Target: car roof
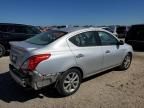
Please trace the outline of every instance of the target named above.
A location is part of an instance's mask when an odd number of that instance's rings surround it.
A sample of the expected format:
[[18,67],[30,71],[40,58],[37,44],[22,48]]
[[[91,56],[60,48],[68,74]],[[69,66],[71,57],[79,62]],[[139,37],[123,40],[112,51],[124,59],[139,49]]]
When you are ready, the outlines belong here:
[[99,27],[103,29],[103,28],[107,28],[112,29],[109,27]]
[[71,27],[67,28],[62,28],[57,30],[63,31],[69,33],[79,30],[81,30],[85,28],[83,27]]
[[65,28],[59,29],[57,30],[69,33],[80,30],[87,29],[101,29],[103,28],[93,27],[71,27],[69,28]]

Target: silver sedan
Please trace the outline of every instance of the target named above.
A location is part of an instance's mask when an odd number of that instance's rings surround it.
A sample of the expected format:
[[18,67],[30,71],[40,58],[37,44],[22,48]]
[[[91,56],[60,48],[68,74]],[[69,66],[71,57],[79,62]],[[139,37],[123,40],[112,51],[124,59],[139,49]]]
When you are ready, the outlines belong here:
[[10,73],[13,79],[22,86],[25,87],[30,86],[36,90],[42,88],[51,84],[54,84],[58,91],[61,95],[66,96],[70,95],[76,92],[78,89],[82,80],[83,79],[106,70],[116,67],[121,70],[125,70],[128,69],[131,63],[133,51],[132,47],[130,45],[126,44],[122,41],[109,32],[100,28],[82,28],[80,29],[72,29],[50,30],[46,32],[39,34],[31,38],[21,42],[11,42],[10,59],[10,66],[9,64]]

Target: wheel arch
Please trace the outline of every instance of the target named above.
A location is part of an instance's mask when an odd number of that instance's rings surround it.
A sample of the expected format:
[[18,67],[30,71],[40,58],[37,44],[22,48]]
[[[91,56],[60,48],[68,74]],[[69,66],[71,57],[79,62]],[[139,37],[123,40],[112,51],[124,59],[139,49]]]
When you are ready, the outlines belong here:
[[132,56],[132,52],[129,51],[128,54],[130,54],[131,58]]
[[84,76],[83,71],[80,67],[74,66],[76,67],[72,67],[69,69],[76,69],[80,71],[81,75],[82,79],[83,78],[83,74]]

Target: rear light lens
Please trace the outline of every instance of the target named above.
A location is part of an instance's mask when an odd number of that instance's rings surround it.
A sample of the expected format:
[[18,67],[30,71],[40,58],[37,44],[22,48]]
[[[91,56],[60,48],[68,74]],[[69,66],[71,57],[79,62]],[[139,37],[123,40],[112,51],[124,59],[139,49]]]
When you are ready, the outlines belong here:
[[24,63],[21,68],[22,69],[31,71],[35,70],[36,66],[41,62],[48,59],[51,55],[52,54],[42,54],[38,55],[35,55],[31,57],[25,62]]

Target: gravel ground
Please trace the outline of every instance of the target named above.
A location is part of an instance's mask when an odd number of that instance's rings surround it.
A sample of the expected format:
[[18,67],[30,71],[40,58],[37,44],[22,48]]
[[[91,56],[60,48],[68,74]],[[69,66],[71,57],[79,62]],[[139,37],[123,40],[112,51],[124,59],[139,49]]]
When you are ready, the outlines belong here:
[[8,72],[8,68],[9,58],[7,57],[0,58],[0,108],[144,108],[144,52],[135,52],[131,66],[127,71],[120,71],[110,70],[101,74],[96,75],[84,80],[80,87],[80,89],[76,93],[71,96],[67,97],[60,97],[56,91],[55,90],[55,89],[49,87],[41,90],[40,91],[26,90],[21,87],[14,82],[11,78]]

